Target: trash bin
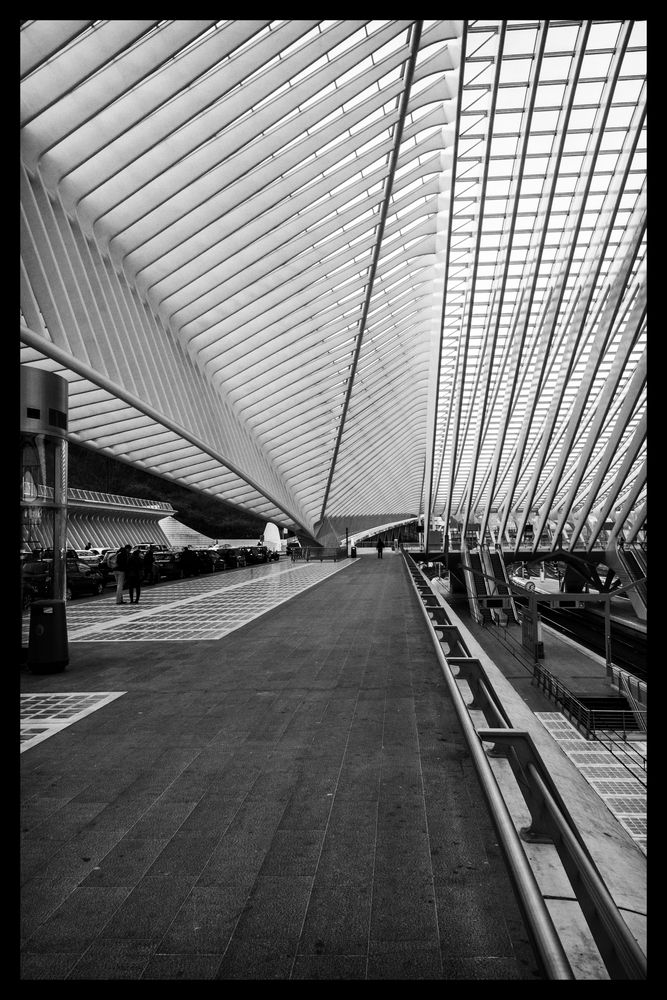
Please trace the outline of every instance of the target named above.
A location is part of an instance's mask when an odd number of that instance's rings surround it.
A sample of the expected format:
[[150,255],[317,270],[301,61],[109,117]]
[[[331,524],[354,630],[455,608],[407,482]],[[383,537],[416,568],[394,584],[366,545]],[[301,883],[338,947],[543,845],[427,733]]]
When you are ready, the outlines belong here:
[[36,600],[30,606],[30,618],[27,666],[30,672],[37,674],[57,673],[65,669],[69,661],[65,603],[65,600]]
[[357,556],[357,551],[356,546],[351,546],[350,552],[350,556],[354,558],[355,557]]

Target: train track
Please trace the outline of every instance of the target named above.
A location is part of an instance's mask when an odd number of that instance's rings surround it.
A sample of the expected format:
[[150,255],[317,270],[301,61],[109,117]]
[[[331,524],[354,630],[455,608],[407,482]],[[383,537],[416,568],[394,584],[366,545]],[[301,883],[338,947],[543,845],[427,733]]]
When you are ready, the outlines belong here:
[[[598,613],[579,609],[563,609],[540,607],[541,620],[560,633],[593,652],[605,658],[605,626],[604,617]],[[647,654],[645,633],[612,619],[611,624],[611,659],[613,664],[627,671],[640,680],[647,681]]]

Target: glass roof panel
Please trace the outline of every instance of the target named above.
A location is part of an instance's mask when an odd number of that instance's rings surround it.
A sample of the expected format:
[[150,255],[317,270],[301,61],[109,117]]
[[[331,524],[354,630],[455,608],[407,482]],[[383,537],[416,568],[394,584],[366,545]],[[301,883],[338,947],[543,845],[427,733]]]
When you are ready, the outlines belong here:
[[[595,470],[609,440],[624,449],[645,409],[640,396],[623,428],[603,422],[587,465],[586,435],[607,392],[610,414],[618,415],[647,338],[641,303],[645,279],[646,23],[610,19],[549,21],[275,20],[267,22],[219,21],[98,22],[28,67],[23,85],[26,111],[22,129],[24,249],[22,265],[23,362],[54,365],[90,388],[73,411],[73,433],[93,446],[98,427],[106,427],[103,446],[160,474],[176,468],[186,483],[315,534],[325,517],[362,513],[479,517],[497,517],[502,529],[536,507],[543,522],[566,499],[576,510],[591,489],[593,507],[629,496],[641,457],[621,477],[619,456],[601,478]],[[613,363],[626,329],[633,344],[620,377]],[[120,394],[114,428],[107,417],[114,386]],[[48,109],[33,103],[37,93],[54,94]],[[131,70],[137,53],[146,55],[141,76]],[[135,36],[126,50],[118,43],[124,30]],[[21,25],[26,42],[36,21]],[[75,59],[91,69],[84,80]]]

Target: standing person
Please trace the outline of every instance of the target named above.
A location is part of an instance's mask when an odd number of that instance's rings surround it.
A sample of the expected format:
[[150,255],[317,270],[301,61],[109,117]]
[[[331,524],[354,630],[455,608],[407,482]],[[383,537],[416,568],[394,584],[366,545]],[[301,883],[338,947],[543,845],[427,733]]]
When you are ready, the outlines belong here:
[[109,562],[110,567],[113,571],[116,582],[116,604],[124,604],[123,591],[125,584],[125,578],[127,566],[129,545],[121,546],[115,554],[113,554]]
[[381,559],[383,558],[383,552],[384,544],[381,538],[379,538],[376,546],[378,554],[378,558]]
[[154,582],[153,577],[154,558],[153,545],[151,544],[145,554],[143,559],[144,575],[144,582],[152,584]]
[[130,600],[130,604],[139,602],[141,591],[141,582],[143,569],[141,551],[136,545],[129,553],[127,560],[126,577]]

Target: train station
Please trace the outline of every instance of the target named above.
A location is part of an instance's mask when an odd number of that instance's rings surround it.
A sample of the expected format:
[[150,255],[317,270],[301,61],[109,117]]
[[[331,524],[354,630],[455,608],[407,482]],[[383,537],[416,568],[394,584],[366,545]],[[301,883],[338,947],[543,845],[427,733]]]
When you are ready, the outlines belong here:
[[17,624],[20,715],[18,980],[643,980],[647,978],[647,485],[646,20],[72,20],[20,20],[20,520]]

